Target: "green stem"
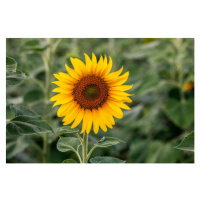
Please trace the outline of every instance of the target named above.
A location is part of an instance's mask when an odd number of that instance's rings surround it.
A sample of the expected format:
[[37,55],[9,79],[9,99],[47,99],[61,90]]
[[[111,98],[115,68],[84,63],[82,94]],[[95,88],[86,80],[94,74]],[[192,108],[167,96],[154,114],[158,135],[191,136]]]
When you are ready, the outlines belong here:
[[83,141],[79,134],[77,133],[74,134],[78,137],[82,144],[83,147],[83,144],[84,146]]
[[90,156],[94,150],[97,146],[93,146],[93,147],[88,154],[86,159],[88,160],[90,157]]
[[88,136],[86,132],[84,130],[83,137],[83,143],[82,147],[83,159],[83,163],[87,163],[87,152],[88,140]]
[[46,100],[49,100],[50,90],[50,59],[45,53],[45,51],[42,55],[43,60],[45,67],[45,91],[46,89],[45,96]]
[[82,160],[78,152],[76,152],[76,154],[79,159],[80,163],[82,163]]
[[49,151],[49,145],[48,141],[49,133],[44,133],[43,138],[43,163],[48,163]]

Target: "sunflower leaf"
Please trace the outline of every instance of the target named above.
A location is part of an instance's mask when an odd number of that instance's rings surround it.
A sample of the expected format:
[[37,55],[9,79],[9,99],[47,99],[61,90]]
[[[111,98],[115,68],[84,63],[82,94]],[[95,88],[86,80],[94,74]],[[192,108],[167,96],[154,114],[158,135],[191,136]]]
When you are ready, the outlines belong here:
[[36,134],[36,133],[40,134],[48,132],[53,132],[53,130],[51,126],[39,115],[34,112],[23,106],[17,105],[13,105],[9,108],[15,113],[15,117],[8,122],[6,126],[6,130],[8,134],[13,135],[21,135]]
[[6,85],[9,86],[17,85],[21,83],[26,77],[26,76],[22,71],[18,70],[15,71],[17,72],[10,71],[6,71]]
[[25,137],[21,136],[16,138],[15,136],[13,139],[7,141],[6,148],[6,157],[9,159],[15,156],[25,150],[30,144],[30,141]]
[[77,163],[75,160],[71,159],[67,159],[65,160],[61,163],[65,163],[69,164],[73,163]]
[[60,138],[57,143],[57,149],[62,152],[73,151],[73,152],[77,152],[77,149],[78,147],[81,143],[79,139],[74,137],[60,137]]
[[16,72],[17,64],[17,63],[13,58],[7,57],[6,58],[6,71],[9,71]]
[[104,137],[96,144],[94,145],[98,147],[104,147],[102,148],[112,146],[117,144],[120,143],[124,143],[121,139],[110,137]]
[[74,134],[79,132],[79,130],[72,129],[70,126],[63,126],[65,127],[61,127],[57,128],[56,133],[59,134],[63,134],[61,133],[66,134]]
[[192,132],[183,139],[183,140],[178,146],[174,147],[174,148],[182,150],[193,151],[194,153],[194,131]]
[[117,158],[106,156],[107,157],[102,157],[98,156],[100,157],[95,157],[90,159],[90,162],[93,163],[124,163],[126,162]]
[[165,107],[164,111],[169,118],[174,124],[183,129],[185,129],[187,128],[193,123],[194,119],[194,100],[195,99],[191,98],[189,100],[180,103],[179,101],[172,99],[168,100]]

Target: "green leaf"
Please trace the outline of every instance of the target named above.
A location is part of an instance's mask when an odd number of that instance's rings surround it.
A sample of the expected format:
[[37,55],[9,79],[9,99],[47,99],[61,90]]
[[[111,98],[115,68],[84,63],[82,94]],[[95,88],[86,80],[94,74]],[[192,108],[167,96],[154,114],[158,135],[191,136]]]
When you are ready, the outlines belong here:
[[74,134],[79,132],[79,130],[72,129],[70,126],[65,126],[63,127],[57,128],[56,133],[61,134],[63,133],[68,134]]
[[104,137],[94,146],[101,147],[107,147],[115,145],[119,143],[124,143],[121,139],[110,137]]
[[75,160],[71,159],[67,159],[65,160],[61,163],[65,163],[69,164],[73,163],[77,163]]
[[147,153],[146,162],[149,163],[173,163],[177,162],[178,158],[179,158],[180,152],[175,150],[171,144],[164,143],[159,141],[153,141],[148,145],[147,146]]
[[93,163],[124,163],[126,162],[117,158],[106,156],[107,157],[102,157],[98,156],[100,157],[95,157],[90,159],[90,162]]
[[31,40],[27,41],[24,45],[30,47],[35,47],[35,46],[39,47],[40,44],[40,40],[36,39]]
[[24,137],[18,137],[16,140],[16,138],[13,140],[7,142],[6,147],[6,157],[9,159],[24,151],[30,144],[30,142]]
[[9,108],[15,113],[15,117],[8,122],[6,126],[6,130],[8,134],[13,135],[18,135],[37,134],[35,133],[42,134],[48,132],[53,132],[53,130],[52,128],[43,118],[27,108],[23,106],[17,105],[13,105]]
[[18,70],[15,71],[17,72],[6,71],[6,85],[9,86],[17,85],[21,83],[26,77],[26,76],[22,71]]
[[175,148],[183,150],[192,151],[194,152],[194,131],[192,132],[184,138],[182,142],[177,146]]
[[25,43],[23,47],[23,50],[28,51],[34,52],[37,53],[41,52],[45,50],[49,47],[50,47],[50,45],[45,43],[40,43],[40,40],[36,39],[32,39],[34,40],[30,40]]
[[73,152],[77,152],[77,150],[79,146],[80,144],[81,146],[81,143],[79,139],[78,138],[70,137],[60,137],[60,138],[57,143],[57,149],[62,152],[73,151]]
[[42,91],[40,90],[33,90],[28,92],[27,92],[24,97],[24,102],[29,103],[41,100],[42,99],[44,99],[44,95]]
[[16,72],[17,64],[17,63],[13,58],[7,57],[6,58],[6,71],[9,71]]
[[174,99],[171,99],[167,101],[166,106],[164,110],[164,111],[169,118],[174,124],[183,129],[185,129],[189,127],[192,124],[194,120],[194,100],[195,99],[191,98],[190,99],[184,102],[181,102]]

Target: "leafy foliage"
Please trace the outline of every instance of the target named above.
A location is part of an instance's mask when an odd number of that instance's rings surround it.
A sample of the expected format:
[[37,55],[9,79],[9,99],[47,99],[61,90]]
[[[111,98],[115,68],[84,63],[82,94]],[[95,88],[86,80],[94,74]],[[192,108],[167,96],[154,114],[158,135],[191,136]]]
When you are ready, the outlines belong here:
[[117,158],[105,156],[106,157],[95,157],[90,159],[90,162],[93,163],[124,163],[126,162]]
[[73,151],[73,152],[77,152],[78,150],[78,148],[81,144],[80,140],[78,138],[70,137],[60,137],[60,139],[58,141],[57,145],[57,149],[62,152]]
[[73,129],[72,130],[70,126],[62,126],[64,127],[57,128],[56,133],[61,134],[74,134],[80,132],[77,130]]
[[16,72],[7,71],[6,74],[6,85],[9,86],[17,85],[21,83],[26,77],[26,76],[22,71],[18,70],[16,70]]
[[20,135],[25,135],[39,133],[37,134],[42,134],[48,132],[53,132],[53,130],[52,128],[43,118],[27,108],[22,106],[16,105],[12,105],[14,106],[10,106],[11,110],[15,113],[15,117],[8,122],[6,126],[6,130],[7,134],[19,136]]
[[95,146],[100,147],[107,147],[115,145],[119,143],[123,142],[121,139],[109,137],[104,137],[96,144],[95,145]]
[[6,58],[6,71],[9,71],[16,72],[17,64],[17,63],[13,58],[7,57]]
[[189,127],[194,121],[194,99],[191,98],[185,102],[181,102],[181,103],[178,101],[173,99],[169,99],[167,103],[166,104],[165,112],[169,118],[171,120],[178,126],[183,129],[185,129]]
[[194,153],[194,131],[192,132],[184,138],[184,140],[177,146],[175,148],[188,151],[193,151]]

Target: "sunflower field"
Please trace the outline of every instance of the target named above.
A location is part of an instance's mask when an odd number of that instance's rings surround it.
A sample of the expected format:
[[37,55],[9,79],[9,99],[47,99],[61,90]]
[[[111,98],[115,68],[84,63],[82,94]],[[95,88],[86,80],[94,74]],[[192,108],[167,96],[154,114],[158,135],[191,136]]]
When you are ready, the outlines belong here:
[[[78,163],[84,160],[84,151],[89,154],[88,163],[194,163],[194,42],[193,38],[7,38],[6,43],[6,163]],[[102,102],[106,101],[103,97],[101,102],[87,104],[88,100],[92,102],[94,97],[102,95],[93,83],[84,93],[87,101],[81,96],[81,90],[74,81],[76,88],[72,90],[76,97],[75,99],[81,106],[70,105],[72,110],[62,115],[59,110],[62,103],[66,103],[66,90],[56,89],[59,85],[57,78],[69,77],[70,71],[74,66],[72,61],[79,60],[87,64],[94,61],[105,63],[105,68],[111,66],[110,59],[112,57],[112,67],[111,72],[117,72],[113,75],[108,76],[107,80],[113,83],[117,80],[121,81],[124,75],[129,74],[125,83],[127,91],[120,91],[114,94],[123,96],[126,92],[127,96],[120,99],[127,103],[119,102],[123,112],[119,117],[120,108],[113,106],[113,112],[105,109]],[[107,114],[99,116],[99,120],[87,118],[90,123],[85,129],[88,134],[84,132],[84,121],[73,126],[73,115],[79,115],[84,110],[84,106],[90,110],[97,108]],[[82,79],[82,82],[92,81],[100,85],[106,96],[107,100],[112,97],[107,91],[107,85],[102,80],[90,76],[90,79]],[[64,92],[64,94],[59,96],[58,104],[54,104],[56,92]],[[80,73],[91,73],[86,69],[80,68]],[[84,146],[84,136],[88,141],[88,147]],[[104,71],[98,73],[103,75]],[[68,75],[60,76],[65,73]]]

